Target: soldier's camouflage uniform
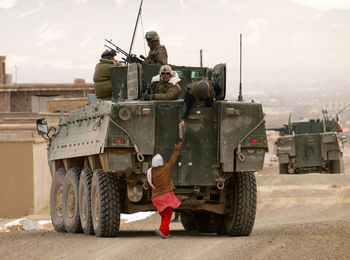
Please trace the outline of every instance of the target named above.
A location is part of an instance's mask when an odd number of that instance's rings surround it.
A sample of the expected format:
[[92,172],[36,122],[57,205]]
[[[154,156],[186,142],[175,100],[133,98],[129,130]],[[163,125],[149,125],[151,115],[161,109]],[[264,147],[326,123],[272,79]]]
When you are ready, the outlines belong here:
[[[109,69],[112,67],[116,66],[111,60],[101,58],[99,63],[97,64],[95,68],[95,72],[93,77],[95,93],[96,97],[100,99],[110,99],[112,96],[112,85],[110,73]],[[117,66],[121,66],[120,64]]]
[[173,71],[174,75],[168,80],[170,81],[164,81],[160,80],[160,76],[158,75],[154,77],[153,77],[151,85],[151,99],[162,100],[173,100],[177,99],[180,93],[181,89],[178,83],[180,80],[177,73]]
[[164,64],[162,65],[168,64],[168,58],[167,51],[164,45],[159,45],[151,49],[150,50],[148,56],[145,61],[144,63],[147,64],[157,64],[155,63]]

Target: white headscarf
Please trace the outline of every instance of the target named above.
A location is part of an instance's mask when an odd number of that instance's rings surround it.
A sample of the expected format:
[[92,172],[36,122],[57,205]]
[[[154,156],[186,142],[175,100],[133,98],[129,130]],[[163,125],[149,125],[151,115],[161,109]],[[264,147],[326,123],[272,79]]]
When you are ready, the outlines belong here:
[[152,159],[152,167],[148,169],[147,174],[147,179],[149,183],[153,190],[154,188],[155,190],[155,187],[152,182],[152,168],[154,167],[158,167],[163,165],[163,159],[161,155],[159,154],[155,155]]

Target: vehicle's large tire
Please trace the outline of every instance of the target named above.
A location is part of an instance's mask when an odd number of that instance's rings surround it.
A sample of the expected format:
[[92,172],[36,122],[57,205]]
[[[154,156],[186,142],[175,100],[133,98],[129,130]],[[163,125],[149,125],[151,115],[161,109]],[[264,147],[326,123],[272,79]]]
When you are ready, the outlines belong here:
[[93,174],[91,169],[87,168],[82,171],[80,178],[79,187],[79,209],[81,225],[84,233],[89,235],[93,235],[94,233],[92,221],[91,204],[91,186],[92,176]]
[[93,172],[91,187],[91,204],[92,218],[94,231],[96,236],[103,237],[114,237],[118,235],[120,222],[120,196],[118,188],[118,180],[117,175],[105,173],[102,169],[98,169]]
[[254,225],[255,219],[257,198],[256,181],[255,176],[253,172],[247,173],[243,173],[239,172],[234,174],[226,187],[226,193],[227,205],[230,209],[231,212],[223,216],[222,226],[218,229],[218,233],[223,234],[227,234],[230,236],[249,236],[251,233]]
[[196,224],[194,218],[193,213],[185,212],[181,212],[180,215],[180,219],[183,226],[186,232],[187,231],[197,231],[196,226]]
[[53,177],[51,185],[50,196],[50,212],[53,228],[58,232],[64,232],[66,231],[64,226],[62,210],[63,198],[63,185],[64,179],[66,172],[63,168],[59,168],[56,172]]
[[63,188],[63,208],[62,208],[64,224],[66,231],[70,233],[81,233],[82,231],[79,212],[79,182],[80,176],[82,169],[80,168],[72,168],[68,170],[68,171],[64,179]]
[[282,174],[288,174],[288,164],[279,164],[279,173]]
[[329,161],[329,173],[344,173],[344,165],[343,158],[340,158],[342,159]]

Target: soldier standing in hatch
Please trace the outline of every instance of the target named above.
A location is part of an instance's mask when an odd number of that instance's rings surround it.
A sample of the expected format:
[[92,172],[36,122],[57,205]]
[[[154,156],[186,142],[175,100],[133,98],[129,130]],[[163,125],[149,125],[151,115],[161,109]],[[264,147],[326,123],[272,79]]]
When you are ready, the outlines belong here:
[[176,71],[173,71],[169,65],[163,65],[160,69],[159,74],[153,77],[151,83],[151,87],[149,95],[145,95],[145,100],[173,100],[177,99],[180,93],[181,89],[178,83],[179,82],[181,81]]
[[168,64],[168,58],[167,51],[164,45],[160,45],[158,33],[154,31],[150,31],[146,33],[145,37],[147,41],[147,45],[149,46],[150,50],[148,56],[144,62],[146,64],[154,64],[158,63],[163,65]]
[[100,99],[111,99],[112,95],[112,85],[110,73],[110,68],[116,66],[122,66],[118,60],[114,59],[115,55],[116,57],[116,52],[113,50],[105,50],[102,54],[99,63],[96,65],[94,75],[93,77],[95,93],[96,97]]

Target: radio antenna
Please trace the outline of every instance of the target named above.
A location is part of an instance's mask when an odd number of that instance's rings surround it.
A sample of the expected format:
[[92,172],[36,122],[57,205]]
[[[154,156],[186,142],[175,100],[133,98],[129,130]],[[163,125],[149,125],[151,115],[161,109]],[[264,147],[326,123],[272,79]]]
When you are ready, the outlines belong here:
[[135,25],[133,34],[132,39],[130,46],[129,55],[130,55],[132,50],[134,41],[135,35],[137,29],[138,23],[142,10],[142,8],[143,0],[141,0],[141,2],[139,8],[138,15],[136,20],[136,24]]
[[242,34],[240,34],[240,77],[239,90],[238,101],[243,101],[242,90]]

